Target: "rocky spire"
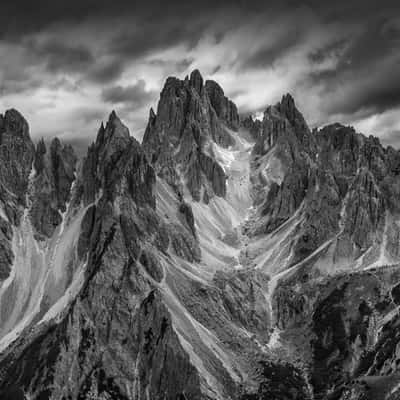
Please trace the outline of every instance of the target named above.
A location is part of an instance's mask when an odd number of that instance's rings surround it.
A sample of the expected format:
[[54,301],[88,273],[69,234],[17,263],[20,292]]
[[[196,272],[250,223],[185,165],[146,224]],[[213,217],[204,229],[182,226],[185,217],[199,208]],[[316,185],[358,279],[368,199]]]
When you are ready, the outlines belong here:
[[38,142],[36,148],[34,163],[35,172],[36,174],[40,174],[46,166],[45,165],[45,157],[47,150],[45,142],[43,136]]
[[297,108],[296,108],[294,99],[290,93],[286,93],[288,94],[283,95],[281,101],[278,105],[280,112],[284,114],[288,120],[292,123],[295,121],[296,115],[298,112]]
[[23,116],[15,109],[11,109],[6,111],[4,116],[2,119],[2,130],[20,138],[26,141],[30,141],[29,127],[27,122]]
[[214,81],[210,80],[207,80],[205,85],[206,91],[210,100],[211,104],[215,111],[217,115],[221,120],[225,122],[228,127],[234,130],[237,130],[239,126],[239,116],[237,108],[235,104],[225,96],[224,92],[220,85]]
[[[115,149],[120,147],[129,140],[130,135],[128,129],[121,121],[114,110],[112,110],[107,121],[105,127],[103,122],[101,122],[96,139],[96,146],[100,149],[109,151],[111,154]],[[110,150],[105,148],[111,146]]]
[[213,195],[224,196],[226,192],[225,185],[226,177],[222,169],[215,160],[207,155],[209,146],[213,142],[225,147],[232,145],[234,141],[227,128],[238,129],[239,119],[236,107],[230,100],[226,98],[222,89],[214,81],[208,81],[204,85],[202,76],[198,70],[194,70],[187,79],[181,80],[171,77],[167,79],[161,94],[156,115],[150,110],[149,120],[142,143],[148,158],[153,164],[158,174],[165,179],[178,190],[182,179],[188,183],[188,187],[195,200],[201,200],[201,192],[205,193],[205,198],[209,200]]
[[68,201],[71,199],[71,191],[72,183],[75,179],[75,175],[77,158],[73,149],[70,145],[64,145],[58,138],[54,138],[51,142],[48,151],[43,138],[37,143],[34,162],[35,172],[32,183],[32,193],[29,194],[31,202],[30,217],[33,225],[36,230],[38,239],[43,239],[51,237],[55,229],[61,222],[61,213],[65,212]]
[[27,196],[31,171],[34,155],[34,146],[30,137],[28,123],[20,113],[14,109],[6,111],[4,115],[0,115],[0,206],[3,211],[0,216],[0,282],[4,280],[9,276],[14,258],[11,242],[13,235],[13,230],[12,226],[19,226],[24,207],[27,205]]
[[253,139],[257,141],[260,137],[262,133],[262,123],[263,122],[258,119],[254,119],[251,115],[246,116],[248,117],[243,118],[243,119],[240,123],[241,126],[248,130]]
[[154,123],[155,121],[156,115],[152,107],[150,108],[149,117],[149,121]]
[[0,180],[7,190],[17,196],[19,203],[25,205],[25,195],[28,184],[28,178],[31,170],[34,153],[34,146],[30,136],[28,123],[20,113],[14,109],[5,112],[4,117],[1,118],[0,139]]
[[130,136],[128,128],[123,123],[117,115],[115,111],[112,111],[105,126],[101,124],[95,143],[89,147],[87,155],[83,162],[82,178],[81,180],[83,200],[85,204],[89,204],[95,201],[95,197],[101,190],[107,199],[113,199],[121,189],[117,189],[122,183],[123,178],[127,179],[128,188],[124,188],[135,201],[138,206],[143,206],[148,205],[154,208],[155,202],[153,191],[153,187],[155,183],[155,177],[153,169],[149,164],[143,151],[136,139]]
[[190,76],[190,85],[196,90],[199,95],[201,95],[203,87],[203,79],[198,69],[194,69],[196,70],[193,70]]

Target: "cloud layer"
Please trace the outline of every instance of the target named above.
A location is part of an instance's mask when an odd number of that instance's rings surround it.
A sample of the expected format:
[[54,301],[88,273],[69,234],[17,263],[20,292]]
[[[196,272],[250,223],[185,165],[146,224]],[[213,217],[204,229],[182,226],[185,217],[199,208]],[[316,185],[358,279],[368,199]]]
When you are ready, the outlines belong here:
[[358,0],[332,2],[287,0],[277,3],[261,1],[168,1],[148,1],[139,3],[130,1],[72,0],[64,4],[49,0],[36,2],[17,0],[4,0],[0,17],[0,111],[12,107],[18,108],[30,122],[32,135],[36,138],[59,136],[74,143],[92,140],[100,122],[114,108],[124,119],[133,134],[140,139],[144,130],[149,108],[156,106],[159,93],[167,76],[172,75],[183,77],[195,68],[199,68],[206,77],[217,80],[243,113],[257,113],[276,101],[286,92],[291,92],[311,125],[316,126],[335,121],[351,124],[364,133],[377,135],[387,144],[400,148],[400,6],[394,1],[367,2]]

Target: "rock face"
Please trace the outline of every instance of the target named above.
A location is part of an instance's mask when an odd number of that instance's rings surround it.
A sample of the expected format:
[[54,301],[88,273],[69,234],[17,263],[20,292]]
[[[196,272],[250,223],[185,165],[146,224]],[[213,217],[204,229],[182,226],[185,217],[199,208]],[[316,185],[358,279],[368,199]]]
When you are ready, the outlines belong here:
[[[30,338],[30,344],[26,350],[24,343],[16,342],[14,350],[1,363],[2,379],[1,388],[3,394],[15,389],[31,394],[33,398],[113,398],[128,399],[133,397],[144,398],[200,398],[200,378],[183,349],[172,325],[171,316],[158,289],[149,276],[160,282],[164,275],[162,267],[158,266],[160,255],[175,238],[156,216],[154,192],[155,175],[139,145],[113,111],[105,127],[100,128],[96,142],[89,150],[76,184],[74,203],[87,204],[85,216],[82,220],[78,249],[79,258],[87,260],[85,278],[79,294],[55,325],[40,325]],[[35,165],[38,177],[43,175],[44,157],[43,145],[40,141]],[[194,229],[189,207],[184,212],[189,228]],[[57,163],[58,171],[66,170]],[[68,379],[67,371],[75,371]],[[50,167],[46,172],[56,170]]]
[[205,90],[210,100],[210,102],[216,113],[219,118],[226,123],[228,127],[234,130],[238,130],[239,124],[239,117],[236,105],[225,96],[222,88],[214,81],[207,80],[205,84]]
[[250,115],[246,117],[241,121],[241,124],[250,134],[253,138],[253,139],[257,141],[258,140],[262,133],[262,121],[255,119]]
[[5,112],[4,116],[0,116],[0,156],[1,160],[0,167],[0,172],[3,190],[7,190],[15,196],[18,203],[24,205],[26,200],[26,195],[28,184],[28,178],[31,170],[34,153],[34,146],[30,138],[28,124],[21,114],[13,109]]
[[[355,259],[367,251],[382,233],[386,212],[397,213],[397,207],[391,199],[397,197],[398,172],[393,167],[393,150],[383,148],[376,138],[367,138],[355,132],[353,128],[345,127],[339,124],[330,125],[317,132],[310,132],[301,114],[297,109],[291,96],[286,94],[278,105],[266,109],[262,125],[262,132],[259,136],[254,147],[255,164],[253,183],[256,189],[262,188],[257,195],[264,204],[256,232],[264,231],[271,232],[294,215],[300,208],[305,220],[293,253],[293,263],[312,253],[327,240],[337,234],[334,253],[336,258],[349,257]],[[263,178],[272,160],[279,160],[282,170],[280,178],[265,185]]]
[[225,97],[224,93],[218,84],[212,81],[208,81],[204,84],[200,72],[196,70],[183,81],[176,78],[168,78],[162,91],[156,115],[151,109],[149,120],[143,140],[143,147],[158,175],[175,187],[177,192],[182,192],[186,187],[195,201],[207,201],[215,195],[223,197],[226,192],[226,176],[221,166],[213,158],[209,157],[210,147],[213,142],[223,147],[228,147],[234,143],[231,134],[227,128],[237,130],[239,125],[239,116],[235,105]]
[[61,223],[62,218],[60,213],[66,212],[66,205],[70,198],[71,185],[75,178],[75,167],[77,160],[71,145],[62,145],[56,137],[51,143],[48,152],[43,139],[37,145],[33,164],[34,168],[34,175],[32,184],[31,203],[30,214],[33,225],[37,231],[38,237],[48,238],[52,236],[56,227]]
[[14,258],[12,247],[13,227],[20,226],[25,207],[29,213],[38,237],[50,237],[61,222],[60,212],[65,212],[74,175],[76,160],[73,150],[70,146],[63,146],[58,139],[54,139],[48,153],[43,140],[39,142],[36,149],[30,137],[28,124],[21,114],[15,110],[8,110],[0,119],[0,198],[2,211],[1,215],[0,252],[0,281],[4,280],[9,276]]
[[94,202],[99,190],[102,190],[107,199],[111,199],[117,197],[116,188],[122,177],[129,193],[139,205],[148,204],[154,208],[155,202],[153,192],[153,186],[155,182],[155,177],[153,169],[149,165],[142,150],[140,149],[140,145],[133,137],[129,136],[129,131],[122,123],[114,111],[110,115],[109,119],[105,127],[101,124],[95,143],[89,147],[87,155],[83,162],[82,175],[79,181],[79,185],[81,189],[84,204],[89,204]]
[[271,362],[261,362],[259,368],[262,382],[259,387],[257,393],[251,394],[246,394],[241,397],[242,400],[257,400],[280,399],[286,399],[290,400],[301,399],[308,400],[310,397],[307,386],[307,383],[299,370],[296,370],[291,364],[275,364]]
[[240,120],[237,109],[216,82],[204,80],[197,70],[184,80],[168,78],[161,93],[156,115],[152,109],[142,144],[137,143],[114,111],[99,129],[97,137],[79,166],[71,148],[56,139],[48,147],[40,140],[35,149],[30,139],[26,121],[14,110],[0,117],[0,205],[0,352],[0,398],[59,399],[261,400],[266,399],[395,399],[399,396],[400,214],[400,153],[356,132],[353,128],[335,124],[311,132],[291,95],[284,95],[278,104],[266,108],[261,122],[250,117]]
[[34,155],[34,146],[29,135],[29,128],[27,122],[19,112],[15,110],[7,110],[4,115],[0,115],[0,199],[2,212],[0,216],[0,222],[1,226],[0,235],[0,282],[5,280],[9,276],[14,258],[11,242],[12,238],[12,225],[19,224],[23,208],[26,204],[29,179],[31,169]]

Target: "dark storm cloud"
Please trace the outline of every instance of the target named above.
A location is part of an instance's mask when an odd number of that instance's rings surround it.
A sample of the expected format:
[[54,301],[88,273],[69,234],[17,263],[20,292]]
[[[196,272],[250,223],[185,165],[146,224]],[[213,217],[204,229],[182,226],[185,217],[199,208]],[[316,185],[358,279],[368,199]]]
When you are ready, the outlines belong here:
[[12,68],[3,70],[3,78],[0,82],[0,95],[3,96],[10,94],[17,94],[25,92],[29,92],[35,89],[40,88],[44,84],[43,80],[37,77],[32,77],[28,72],[21,68],[17,68],[13,69]]
[[[45,62],[49,73],[80,73],[82,77],[93,82],[105,83],[117,80],[123,73],[127,64],[158,51],[180,44],[193,47],[207,30],[210,25],[220,18],[222,10],[244,8],[239,2],[207,1],[200,2],[194,1],[169,1],[167,7],[164,1],[134,2],[130,1],[74,0],[67,2],[59,2],[47,0],[36,2],[18,0],[12,1],[7,0],[2,3],[2,10],[0,14],[0,43],[8,43],[15,46],[25,46],[26,56],[21,66],[40,64]],[[64,36],[63,31],[73,31],[83,27],[92,34],[86,38],[86,31],[80,36],[73,38]],[[182,71],[185,60],[182,60],[182,65],[176,64]],[[94,55],[94,50],[98,44],[98,54]],[[219,22],[223,23],[224,17]],[[224,15],[230,15],[231,11]]]
[[136,84],[124,87],[119,85],[110,87],[102,91],[102,97],[104,101],[112,104],[117,103],[123,103],[128,106],[139,108],[146,104],[157,96],[158,92],[147,91],[145,85],[145,80],[139,80]]
[[27,0],[17,0],[9,1],[7,0],[2,2],[2,12],[0,18],[0,27],[1,36],[5,36],[13,38],[27,34],[37,32],[45,29],[52,25],[63,23],[71,24],[97,17],[109,15],[114,16],[127,11],[132,10],[132,2],[126,1],[118,1],[110,2],[98,0],[72,0],[67,2],[63,2],[48,0],[31,1]]
[[96,122],[100,121],[103,116],[104,118],[104,109],[87,107],[84,107],[77,110],[76,111],[72,116],[73,118],[82,120],[83,122],[87,123]]
[[114,38],[110,45],[110,51],[123,57],[135,58],[142,57],[155,51],[167,48],[185,42],[194,45],[204,31],[206,25],[195,20],[189,24],[184,24],[174,18],[169,20],[164,24],[160,21],[141,23],[127,31],[122,32]]
[[[128,0],[71,0],[67,2],[62,2],[51,0],[40,0],[35,2],[28,0],[3,0],[2,5],[2,11],[0,15],[0,36],[22,36],[33,32],[37,32],[59,24],[66,24],[87,23],[93,20],[103,21],[105,26],[116,18],[127,17],[132,18],[132,25],[139,24],[143,28],[150,26],[153,30],[152,34],[158,36],[157,28],[167,34],[164,40],[168,41],[193,30],[190,25],[199,21],[217,19],[222,23],[234,13],[244,20],[258,14],[269,14],[272,10],[284,13],[291,13],[301,7],[306,7],[330,21],[356,19],[361,21],[372,16],[376,16],[386,12],[398,10],[398,2],[391,0],[376,2],[367,2],[363,0],[354,0],[330,2],[323,2],[315,0],[286,0],[265,2],[264,0],[238,0],[234,1],[220,0],[188,0],[184,2],[176,0],[171,0],[167,3],[162,0],[149,0],[140,2]],[[146,44],[151,46],[151,40],[147,37],[142,36]],[[174,29],[163,29],[167,26],[174,26]],[[141,47],[140,42],[135,45]]]
[[[62,2],[50,0],[42,0],[34,2],[27,0],[4,0],[2,4],[2,11],[0,17],[0,36],[16,37],[27,33],[36,32],[61,23],[72,24],[98,19],[106,22],[121,17],[131,17],[133,22],[138,22],[148,24],[156,28],[158,23],[163,22],[163,26],[168,25],[168,19],[179,19],[182,32],[189,28],[185,28],[186,22],[183,18],[190,19],[192,23],[200,16],[207,14],[212,14],[223,8],[241,6],[244,10],[247,6],[239,1],[228,2],[220,0],[186,1],[171,0],[167,2],[160,0],[150,0],[143,2],[127,0],[122,1],[94,0],[71,0],[67,2]],[[159,29],[163,27],[158,25]]]
[[349,39],[345,40],[346,39],[341,39],[330,43],[324,47],[311,52],[308,56],[311,62],[318,64],[320,64],[332,57],[339,57],[343,51],[346,45],[349,44]]
[[400,134],[400,130],[393,130],[388,137],[383,137],[383,141],[385,145],[395,148],[399,149],[399,142]]
[[62,42],[60,39],[55,39],[51,38],[40,42],[36,40],[27,40],[26,47],[41,61],[45,60],[46,67],[50,72],[67,71],[75,72],[76,71],[81,71],[94,63],[94,58],[89,48],[79,44],[74,45]]
[[345,53],[338,68],[339,71],[354,69],[360,67],[364,67],[369,64],[374,63],[395,52],[399,55],[398,51],[400,43],[400,31],[389,27],[395,26],[395,20],[388,16],[387,17],[368,23],[362,30],[361,34],[353,40],[352,44]]
[[[92,124],[101,114],[101,106],[108,107],[115,103],[124,110],[148,107],[154,105],[166,74],[183,75],[200,63],[207,70],[202,73],[221,78],[226,94],[241,102],[242,111],[259,111],[270,101],[276,101],[283,91],[297,92],[305,105],[312,104],[310,118],[321,122],[337,115],[346,115],[350,121],[361,115],[368,116],[388,111],[400,106],[400,67],[399,55],[400,25],[398,1],[386,0],[375,2],[356,0],[329,2],[317,0],[246,1],[198,0],[179,1],[149,0],[144,2],[99,0],[39,1],[6,0],[1,3],[0,24],[0,51],[4,51],[0,58],[0,93],[4,96],[11,94],[23,96],[40,89],[56,92],[58,87],[81,95],[79,106],[84,102],[82,92],[86,92],[88,101],[93,101],[99,109],[86,108],[76,117],[81,126]],[[142,117],[136,114],[129,117],[132,123]],[[75,102],[71,96],[69,106]],[[61,112],[62,101],[58,99]]]
[[289,27],[280,38],[270,45],[266,47],[262,47],[248,58],[244,62],[242,68],[263,68],[271,65],[278,59],[283,55],[288,52],[301,41],[301,31],[299,27]]
[[310,58],[315,62],[320,62],[343,46],[347,45],[346,50],[340,55],[338,64],[334,70],[313,74],[310,78],[313,83],[322,85],[327,93],[331,95],[340,92],[341,94],[325,106],[330,113],[354,113],[364,110],[370,110],[370,113],[380,112],[400,105],[400,21],[394,18],[382,18],[377,21],[373,21],[364,27],[359,35],[346,43],[342,41],[331,45],[317,53],[311,54]]
[[93,64],[87,71],[84,78],[89,80],[95,83],[103,84],[111,82],[117,80],[122,74],[124,70],[125,62],[118,58],[111,58],[113,59],[104,62],[98,61]]
[[[368,82],[362,82],[355,88],[349,89],[347,96],[343,98],[340,102],[335,102],[331,105],[326,106],[331,112],[336,113],[348,114],[357,113],[364,111],[364,115],[369,115],[380,112],[400,106],[400,72],[388,77],[381,76],[382,79],[377,78],[371,86]],[[368,76],[364,79],[368,80]],[[352,80],[349,77],[349,82]],[[396,79],[395,81],[391,79]]]
[[173,68],[177,73],[181,73],[189,68],[194,61],[194,58],[185,58],[181,60],[179,60],[171,64],[171,62],[159,58],[155,58],[148,61],[149,65],[152,65],[166,67],[173,67]]

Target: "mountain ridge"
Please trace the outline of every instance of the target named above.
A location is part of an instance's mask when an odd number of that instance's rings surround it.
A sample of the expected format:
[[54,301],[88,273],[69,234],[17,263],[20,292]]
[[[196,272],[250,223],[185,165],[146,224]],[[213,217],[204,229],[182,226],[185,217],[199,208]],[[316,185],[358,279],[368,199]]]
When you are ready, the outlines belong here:
[[[400,253],[399,238],[400,153],[371,137],[360,136],[351,128],[336,124],[311,132],[289,93],[279,103],[266,109],[262,121],[239,118],[238,110],[215,81],[204,81],[197,69],[186,79],[167,78],[156,112],[151,109],[142,145],[134,139],[113,110],[105,126],[101,123],[96,139],[79,167],[71,151],[55,139],[48,154],[42,141],[34,149],[26,122],[15,110],[0,119],[0,152],[4,153],[15,139],[21,151],[13,161],[21,184],[12,185],[10,175],[0,175],[3,184],[15,191],[15,197],[1,189],[0,201],[14,212],[5,211],[2,255],[10,267],[8,291],[18,300],[26,287],[35,288],[40,278],[25,280],[24,271],[42,270],[45,284],[30,301],[27,312],[23,303],[13,318],[22,326],[1,338],[0,373],[0,393],[21,392],[33,399],[61,398],[66,399],[264,399],[271,398],[308,399],[329,398],[359,400],[389,375],[394,386],[387,385],[389,400],[397,396],[397,288]],[[19,274],[10,254],[24,261],[17,238],[36,261],[28,269],[24,263]],[[0,287],[0,307],[3,311],[6,295]],[[6,309],[18,309],[11,301]]]

